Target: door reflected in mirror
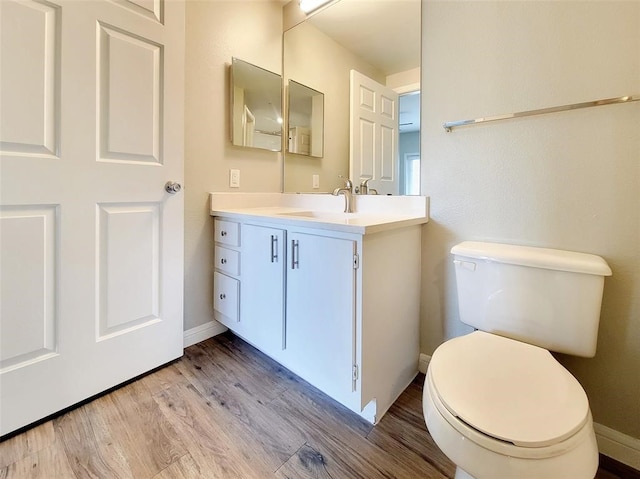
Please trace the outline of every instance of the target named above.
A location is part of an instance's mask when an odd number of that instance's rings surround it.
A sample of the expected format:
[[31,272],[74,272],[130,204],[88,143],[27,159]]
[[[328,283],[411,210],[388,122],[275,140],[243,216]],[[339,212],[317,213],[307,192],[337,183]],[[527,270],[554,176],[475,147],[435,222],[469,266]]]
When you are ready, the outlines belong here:
[[288,143],[287,152],[296,154],[318,157],[323,157],[324,129],[324,94],[295,81],[289,79],[288,86]]
[[233,57],[231,69],[231,97],[230,101],[231,119],[231,138],[233,145],[277,151],[282,151],[282,116],[281,112],[282,96],[282,76]]

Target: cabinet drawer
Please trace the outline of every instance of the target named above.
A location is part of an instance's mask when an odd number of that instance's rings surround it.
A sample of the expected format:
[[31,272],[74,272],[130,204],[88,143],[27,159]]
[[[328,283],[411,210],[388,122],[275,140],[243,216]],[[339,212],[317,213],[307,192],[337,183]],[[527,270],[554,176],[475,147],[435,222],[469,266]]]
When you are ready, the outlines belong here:
[[215,267],[220,270],[231,275],[238,276],[240,272],[240,252],[219,246],[215,246]]
[[214,238],[216,242],[231,246],[240,246],[240,227],[239,223],[216,219],[215,218],[214,227]]
[[214,309],[231,320],[237,322],[239,319],[239,281],[235,279],[218,272],[214,272]]

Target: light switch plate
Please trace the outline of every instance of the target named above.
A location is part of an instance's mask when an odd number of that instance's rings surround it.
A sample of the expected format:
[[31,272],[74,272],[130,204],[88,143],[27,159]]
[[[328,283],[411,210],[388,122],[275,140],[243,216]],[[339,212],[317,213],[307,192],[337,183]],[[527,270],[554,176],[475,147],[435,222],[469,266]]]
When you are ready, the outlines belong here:
[[320,184],[319,175],[315,174],[313,175],[312,176],[312,188],[314,189],[318,189],[320,188]]
[[229,186],[229,187],[234,188],[239,188],[240,186],[240,170],[238,169],[230,169]]

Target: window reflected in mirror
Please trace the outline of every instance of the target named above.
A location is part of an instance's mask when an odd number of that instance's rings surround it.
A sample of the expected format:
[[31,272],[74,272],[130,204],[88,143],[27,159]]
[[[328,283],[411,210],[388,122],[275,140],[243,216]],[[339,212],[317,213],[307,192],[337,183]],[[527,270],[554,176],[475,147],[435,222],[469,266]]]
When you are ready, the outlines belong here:
[[400,185],[399,194],[404,195],[420,195],[420,90],[403,94],[399,96],[399,147]]
[[315,157],[323,157],[324,130],[324,94],[295,81],[289,79],[288,86],[288,141],[287,152]]
[[281,112],[282,96],[282,89],[281,76],[277,74],[233,57],[231,69],[231,99],[230,103],[231,117],[231,138],[233,145],[277,151],[282,151],[282,116]]

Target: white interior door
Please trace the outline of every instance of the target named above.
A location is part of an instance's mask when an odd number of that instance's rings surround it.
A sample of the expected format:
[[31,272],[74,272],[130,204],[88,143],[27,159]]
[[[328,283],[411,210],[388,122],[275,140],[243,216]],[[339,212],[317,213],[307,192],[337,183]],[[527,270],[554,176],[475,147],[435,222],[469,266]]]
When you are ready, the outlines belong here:
[[164,188],[166,181],[183,182],[183,102],[184,4],[178,1],[148,0],[125,1],[0,0],[0,374],[0,435],[5,435],[182,355],[183,273],[183,194],[168,194]]
[[380,194],[399,194],[398,133],[398,93],[391,89],[354,70],[350,71],[350,177],[356,185],[365,179],[369,179],[368,186],[376,190]]

